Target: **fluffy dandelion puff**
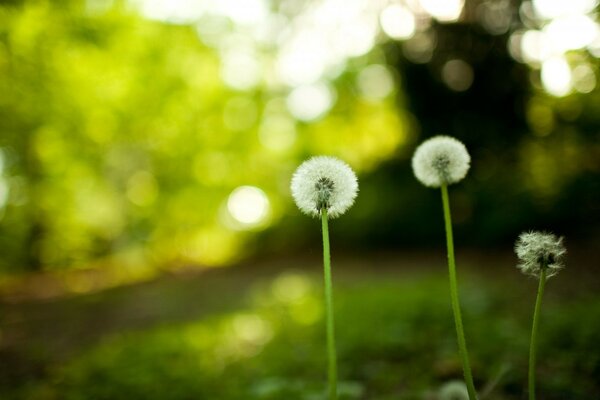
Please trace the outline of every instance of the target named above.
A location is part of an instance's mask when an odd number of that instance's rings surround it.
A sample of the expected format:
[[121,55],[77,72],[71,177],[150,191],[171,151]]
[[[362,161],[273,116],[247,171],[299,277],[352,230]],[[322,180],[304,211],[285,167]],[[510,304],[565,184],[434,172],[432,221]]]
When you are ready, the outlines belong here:
[[455,183],[463,179],[466,175],[470,166],[470,157],[463,143],[454,138],[446,136],[437,136],[424,141],[416,150],[412,159],[412,166],[415,177],[426,186],[431,187],[439,187],[444,184],[450,184]]
[[515,251],[520,261],[517,267],[525,274],[539,277],[542,269],[546,269],[546,273],[548,277],[555,275],[563,266],[562,261],[566,251],[563,242],[563,238],[550,233],[534,231],[523,233],[519,236],[515,246]]
[[335,218],[345,213],[353,204],[358,192],[358,183],[356,175],[346,163],[334,157],[322,156],[317,156],[306,161],[298,167],[292,178],[291,185],[291,191],[296,204],[301,211],[311,216],[319,217],[322,209],[327,209],[329,218]]
[[438,392],[438,400],[469,400],[469,396],[467,387],[464,382],[459,381],[455,380],[446,383],[442,386]]

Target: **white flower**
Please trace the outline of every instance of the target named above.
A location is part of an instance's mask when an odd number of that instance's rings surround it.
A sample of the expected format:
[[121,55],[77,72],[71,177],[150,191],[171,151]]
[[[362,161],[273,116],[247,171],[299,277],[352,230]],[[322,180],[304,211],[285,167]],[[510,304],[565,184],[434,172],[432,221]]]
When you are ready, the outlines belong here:
[[464,144],[454,138],[446,136],[437,136],[424,141],[416,150],[412,159],[412,166],[415,177],[426,186],[431,187],[439,187],[443,184],[450,184],[455,183],[461,180],[465,177],[470,166],[470,157]]
[[356,175],[346,163],[334,157],[318,156],[305,161],[295,172],[291,181],[291,191],[296,204],[301,211],[311,216],[319,217],[321,209],[326,209],[329,217],[334,218],[343,214],[353,204],[358,192],[358,183]]
[[547,278],[554,275],[563,267],[562,262],[563,256],[567,253],[563,243],[563,239],[549,233],[532,231],[520,234],[515,246],[515,251],[521,262],[517,266],[523,273],[534,276],[539,277],[542,269],[546,269]]

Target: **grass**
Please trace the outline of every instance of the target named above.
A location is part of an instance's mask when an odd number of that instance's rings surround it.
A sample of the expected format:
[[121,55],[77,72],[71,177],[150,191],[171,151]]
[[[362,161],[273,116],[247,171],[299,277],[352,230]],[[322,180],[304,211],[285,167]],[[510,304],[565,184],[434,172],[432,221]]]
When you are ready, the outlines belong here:
[[[317,400],[325,399],[327,385],[322,286],[318,269],[307,272],[277,268],[274,272],[260,274],[245,285],[207,285],[199,298],[170,289],[163,293],[151,285],[150,292],[159,297],[144,298],[143,304],[150,302],[152,310],[169,301],[163,308],[205,309],[201,315],[189,310],[188,318],[168,318],[172,310],[150,323],[112,329],[97,324],[98,330],[105,332],[62,359],[49,357],[41,373],[19,380],[3,381],[3,399],[28,400],[124,399]],[[335,306],[340,383],[338,389],[341,399],[436,399],[436,394],[443,383],[463,377],[457,351],[444,261],[440,258],[421,271],[406,273],[383,267],[377,271],[366,272],[358,268],[364,260],[335,264]],[[477,267],[461,271],[461,298],[475,382],[479,391],[492,381],[498,380],[486,398],[492,400],[523,399],[526,392],[528,338],[536,283],[515,273],[482,273]],[[567,275],[563,284],[559,277],[550,280],[540,328],[538,355],[538,394],[546,400],[589,399],[600,393],[600,354],[595,350],[600,331],[600,297],[576,284],[569,284]],[[111,299],[110,308],[124,305]],[[116,318],[103,320],[107,324],[119,323]],[[228,306],[218,308],[220,296]],[[39,336],[48,343],[55,343],[45,336]],[[27,349],[36,342],[32,336]],[[176,302],[183,297],[187,303]]]

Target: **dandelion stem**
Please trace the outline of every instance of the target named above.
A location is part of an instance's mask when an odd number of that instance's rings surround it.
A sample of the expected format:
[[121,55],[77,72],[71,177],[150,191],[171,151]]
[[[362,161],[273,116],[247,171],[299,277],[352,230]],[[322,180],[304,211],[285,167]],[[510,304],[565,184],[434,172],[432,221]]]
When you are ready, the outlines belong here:
[[453,238],[451,218],[448,194],[447,185],[442,183],[441,188],[444,214],[447,245],[448,261],[450,285],[451,301],[453,311],[458,342],[459,351],[462,362],[464,377],[470,400],[476,400],[477,396],[474,385],[469,362],[460,308],[457,284],[456,268],[455,263]]
[[329,400],[337,400],[337,373],[336,352],[334,328],[333,302],[331,269],[328,221],[327,209],[323,208],[321,211],[323,243],[324,277],[325,290],[326,320],[327,348],[328,360]]
[[534,311],[532,328],[529,359],[529,372],[528,376],[529,384],[529,400],[535,400],[535,366],[536,356],[537,338],[537,334],[539,323],[541,307],[542,297],[544,292],[546,277],[546,268],[542,268],[539,279],[539,283],[535,307]]

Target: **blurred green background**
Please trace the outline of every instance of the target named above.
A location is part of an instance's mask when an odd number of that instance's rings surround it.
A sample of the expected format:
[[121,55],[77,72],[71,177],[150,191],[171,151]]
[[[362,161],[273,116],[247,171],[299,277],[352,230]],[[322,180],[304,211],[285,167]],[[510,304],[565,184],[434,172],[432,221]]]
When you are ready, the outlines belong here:
[[[477,378],[482,384],[505,364],[487,362],[501,351],[483,339],[506,329],[508,336],[495,339],[512,343],[509,372],[498,398],[520,398],[518,373],[524,362],[532,282],[518,276],[510,253],[515,237],[525,229],[546,229],[566,236],[570,253],[563,291],[554,301],[571,300],[554,323],[546,348],[556,348],[563,360],[546,366],[546,375],[565,374],[545,398],[594,398],[600,378],[600,360],[588,352],[600,327],[594,252],[600,245],[600,92],[597,88],[600,42],[597,0],[219,0],[69,0],[64,2],[0,0],[0,390],[18,398],[231,398],[318,399],[322,363],[318,265],[320,241],[317,222],[298,213],[288,191],[293,170],[311,155],[330,154],[346,160],[359,174],[360,195],[349,213],[332,224],[334,262],[340,256],[341,299],[339,324],[353,326],[352,303],[360,304],[367,326],[340,332],[341,357],[353,362],[342,372],[349,398],[410,398],[458,376],[444,283],[443,238],[439,192],[422,187],[413,177],[409,160],[418,142],[440,133],[462,139],[473,156],[468,178],[450,190],[458,247],[466,250],[466,306],[475,330],[468,336],[482,347],[474,355],[484,370]],[[485,278],[491,269],[515,291],[526,291],[512,303],[502,299],[502,289]],[[568,346],[560,334],[584,320],[593,321]],[[283,279],[296,294],[262,301]],[[237,328],[244,342],[259,340],[249,356],[232,343]],[[367,344],[369,324],[380,327],[383,337]],[[412,369],[393,364],[400,360],[414,366],[423,375],[400,378]],[[221,344],[227,355],[194,356]],[[423,307],[423,315],[404,315],[411,301]],[[431,265],[432,277],[407,273]],[[372,255],[391,271],[386,274],[365,255]],[[440,373],[430,374],[430,366],[447,363]],[[154,386],[158,376],[169,381],[159,390]],[[361,265],[344,272],[353,259],[363,260]],[[130,381],[123,371],[140,370]],[[430,342],[417,343],[423,329]],[[448,346],[423,355],[430,346]],[[164,360],[172,360],[172,368],[161,369]]]

